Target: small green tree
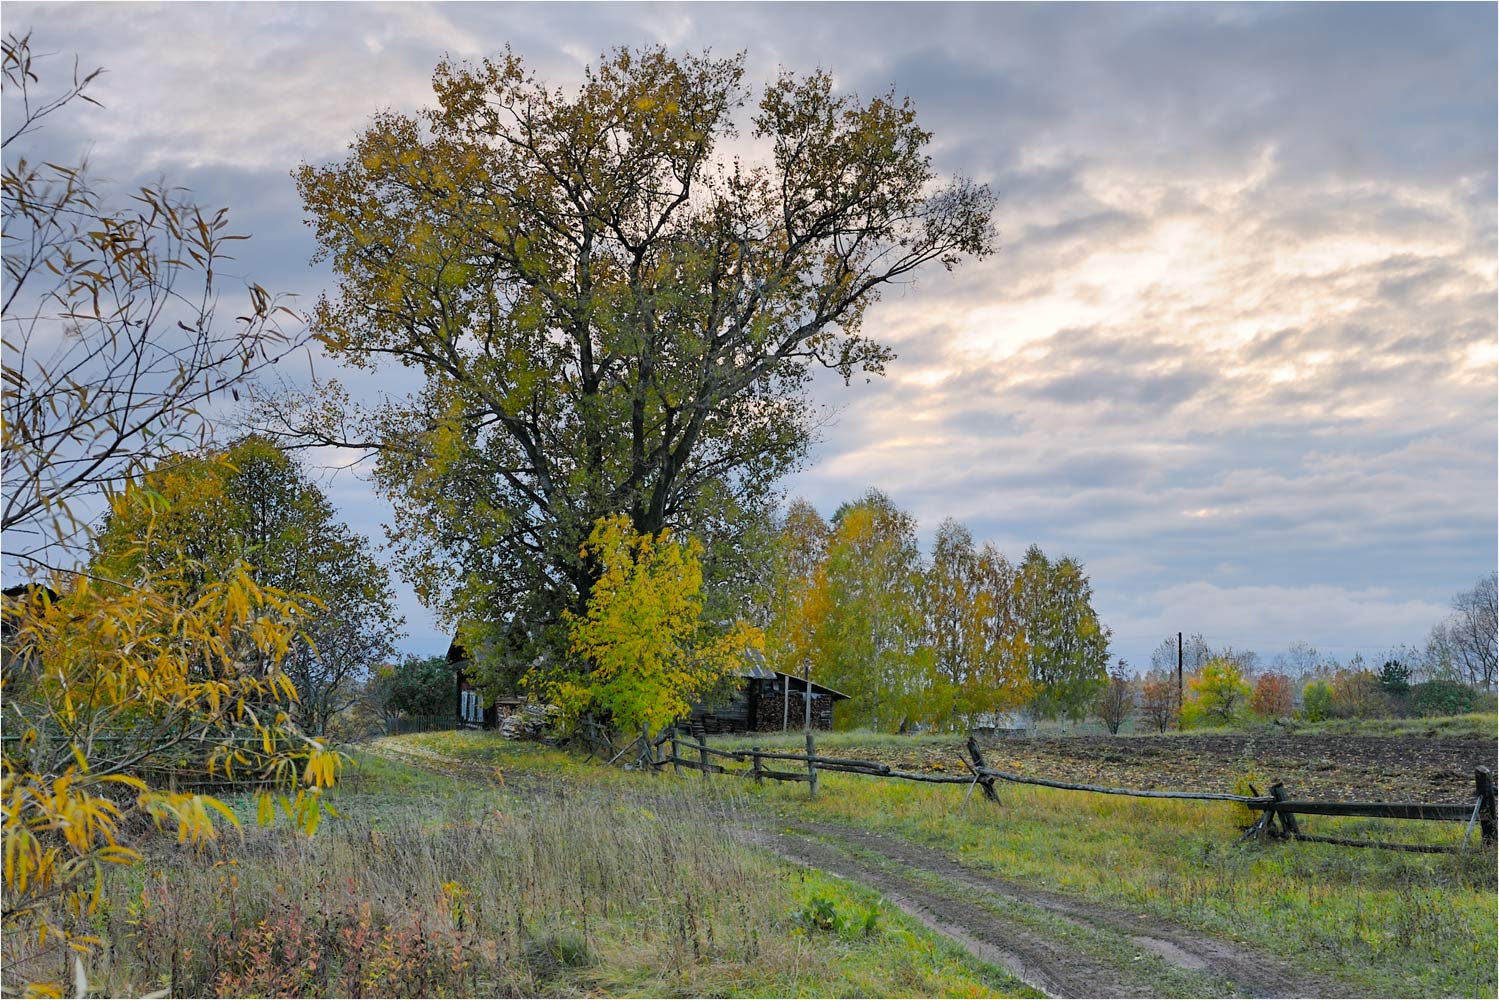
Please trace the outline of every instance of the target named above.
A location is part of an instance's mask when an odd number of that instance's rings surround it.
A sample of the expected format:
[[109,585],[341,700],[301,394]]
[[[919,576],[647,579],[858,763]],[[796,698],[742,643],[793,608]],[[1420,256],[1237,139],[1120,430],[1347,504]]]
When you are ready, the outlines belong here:
[[375,696],[383,713],[388,719],[397,715],[416,716],[442,715],[454,711],[456,699],[455,677],[453,668],[444,656],[408,657],[397,665],[383,665],[377,668],[372,679]]
[[694,539],[678,540],[668,528],[657,535],[635,533],[627,515],[600,518],[582,549],[581,557],[600,569],[585,615],[566,614],[571,651],[583,660],[560,668],[537,667],[528,672],[522,684],[561,708],[564,721],[575,721],[587,713],[602,715],[627,732],[643,726],[654,731],[685,714],[696,700],[707,694],[754,649],[764,651],[760,630],[739,621],[720,631],[703,619],[701,544]]
[[1409,692],[1411,671],[1410,667],[1396,659],[1389,659],[1384,662],[1378,674],[1378,680],[1381,688],[1388,694],[1394,696],[1403,696]]
[[1306,685],[1303,691],[1303,716],[1307,721],[1314,722],[1323,721],[1331,716],[1333,705],[1333,689],[1326,681],[1316,680]]
[[1213,724],[1229,724],[1240,718],[1248,706],[1252,693],[1237,663],[1222,657],[1214,657],[1188,683],[1188,699],[1183,712],[1184,724],[1208,723]]

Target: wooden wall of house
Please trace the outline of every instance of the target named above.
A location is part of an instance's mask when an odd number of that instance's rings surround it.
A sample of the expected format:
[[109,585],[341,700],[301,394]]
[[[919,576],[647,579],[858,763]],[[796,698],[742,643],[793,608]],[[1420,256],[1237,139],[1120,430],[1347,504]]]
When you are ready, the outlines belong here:
[[738,691],[726,702],[712,707],[694,706],[689,715],[689,723],[700,724],[706,733],[740,733],[748,731],[750,727],[751,701],[748,690],[743,688]]

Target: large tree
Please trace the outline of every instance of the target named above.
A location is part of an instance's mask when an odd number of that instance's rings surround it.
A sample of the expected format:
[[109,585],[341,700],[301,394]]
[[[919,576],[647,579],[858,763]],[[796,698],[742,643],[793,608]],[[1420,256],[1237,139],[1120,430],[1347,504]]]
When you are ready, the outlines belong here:
[[844,690],[852,697],[839,714],[839,725],[867,725],[875,729],[894,730],[903,723],[925,719],[931,716],[931,649],[925,643],[921,610],[922,568],[914,518],[877,490],[871,490],[856,502],[842,505],[835,513],[826,558],[808,603],[819,616],[813,647],[819,657],[812,674],[827,685]]
[[304,603],[303,626],[281,660],[281,668],[295,685],[299,696],[290,713],[306,733],[322,736],[331,718],[357,701],[365,672],[391,654],[400,623],[385,567],[375,557],[367,540],[341,523],[325,494],[290,456],[265,439],[251,435],[225,450],[170,456],[140,480],[140,488],[118,496],[94,543],[93,572],[129,584],[172,569],[201,590],[244,564],[258,585],[314,599]]
[[1079,722],[1107,683],[1109,629],[1101,624],[1092,606],[1092,589],[1080,563],[1068,556],[1054,562],[1033,544],[1022,561],[1018,583],[1029,645],[1030,677],[1037,691],[1032,707],[1040,717],[1051,718],[1061,714]]
[[830,73],[784,74],[762,90],[746,143],[734,123],[748,101],[742,61],[621,49],[601,60],[571,95],[535,79],[512,52],[476,67],[443,62],[433,77],[438,106],[417,117],[380,113],[340,164],[301,167],[296,178],[320,247],[339,277],[338,293],[317,306],[317,333],[334,356],[368,368],[393,359],[424,375],[422,391],[362,414],[329,385],[309,399],[272,403],[273,417],[319,441],[377,449],[375,482],[396,504],[394,539],[422,599],[507,629],[512,618],[557,622],[564,607],[583,614],[600,566],[579,551],[599,517],[626,512],[636,532],[653,535],[670,526],[733,543],[739,512],[764,506],[772,482],[802,456],[809,432],[804,394],[814,366],[878,373],[893,354],[861,333],[863,318],[883,287],[923,268],[992,252],[992,195],[982,184],[937,179],[913,107],[892,92],[869,100],[836,92]]

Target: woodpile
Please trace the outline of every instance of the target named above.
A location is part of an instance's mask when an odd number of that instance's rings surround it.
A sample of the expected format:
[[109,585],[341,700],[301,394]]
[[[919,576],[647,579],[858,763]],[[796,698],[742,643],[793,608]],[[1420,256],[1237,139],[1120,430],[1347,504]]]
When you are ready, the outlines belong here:
[[536,740],[541,738],[544,734],[549,717],[558,710],[553,706],[544,707],[537,705],[527,704],[514,711],[500,722],[498,731],[502,737],[512,740]]

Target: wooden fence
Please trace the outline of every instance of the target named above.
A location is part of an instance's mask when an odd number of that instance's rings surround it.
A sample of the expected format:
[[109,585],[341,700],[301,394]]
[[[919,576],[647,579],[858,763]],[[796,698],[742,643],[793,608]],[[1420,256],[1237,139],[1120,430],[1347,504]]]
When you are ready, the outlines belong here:
[[427,732],[456,730],[461,727],[460,721],[456,714],[446,714],[409,716],[405,715],[386,721],[386,735],[402,735]]
[[[705,779],[711,774],[725,774],[761,783],[766,780],[805,782],[813,798],[817,793],[819,772],[827,771],[929,783],[966,785],[964,804],[977,787],[988,800],[998,804],[997,781],[1092,793],[1142,798],[1237,802],[1261,813],[1245,832],[1243,839],[1260,837],[1424,853],[1460,851],[1469,844],[1475,825],[1486,848],[1496,845],[1496,787],[1489,767],[1477,767],[1474,774],[1474,799],[1468,803],[1351,802],[1297,800],[1278,782],[1266,794],[1240,795],[1231,793],[1132,789],[1069,782],[1012,773],[989,767],[975,738],[967,740],[968,759],[961,759],[969,774],[933,774],[898,770],[882,762],[818,755],[812,733],[806,733],[806,753],[772,752],[753,745],[749,750],[726,750],[709,746],[704,734],[687,741],[670,727],[652,740],[645,732],[619,747],[601,726],[585,727],[584,737],[593,753],[603,752],[610,764],[636,752],[626,763],[658,771],[665,768],[698,770]],[[1302,832],[1297,817],[1309,815],[1457,822],[1468,822],[1461,845],[1406,844],[1312,835]],[[787,764],[799,770],[780,769]]]

